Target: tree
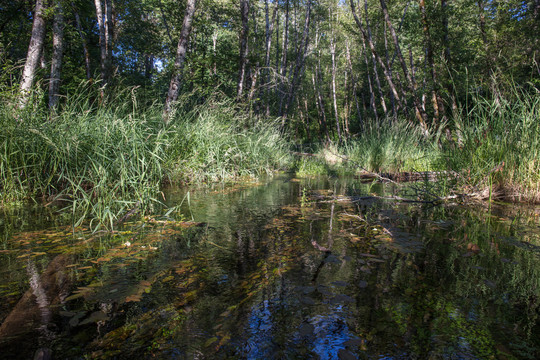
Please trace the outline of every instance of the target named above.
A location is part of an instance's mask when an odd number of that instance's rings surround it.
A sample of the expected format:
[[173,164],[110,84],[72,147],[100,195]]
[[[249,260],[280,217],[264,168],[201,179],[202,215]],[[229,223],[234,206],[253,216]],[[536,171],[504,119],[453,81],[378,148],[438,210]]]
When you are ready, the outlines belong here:
[[237,90],[237,99],[241,99],[242,97],[245,84],[245,77],[247,65],[249,48],[248,47],[249,26],[248,22],[249,18],[249,0],[241,0],[240,5],[240,9],[242,24],[240,35],[240,57],[239,70]]
[[44,12],[45,8],[44,4],[44,0],[36,0],[35,11],[34,9],[32,31],[25,64],[23,71],[20,87],[20,92],[19,107],[24,108],[28,102],[34,82],[37,68],[39,64],[41,55],[43,50],[45,34],[45,25]]
[[109,82],[111,73],[112,59],[112,46],[113,32],[112,9],[112,0],[101,0],[95,0],[96,13],[98,24],[99,32],[100,60],[101,78],[104,88]]
[[53,51],[51,63],[51,70],[49,86],[49,106],[52,110],[57,106],[59,97],[58,94],[60,86],[61,71],[64,45],[64,17],[62,5],[60,0],[56,0],[53,28]]
[[173,73],[164,107],[163,116],[164,123],[169,123],[172,107],[178,98],[180,89],[182,71],[186,54],[189,37],[191,32],[193,19],[196,8],[197,0],[187,0],[186,8],[176,54],[176,60],[175,60]]

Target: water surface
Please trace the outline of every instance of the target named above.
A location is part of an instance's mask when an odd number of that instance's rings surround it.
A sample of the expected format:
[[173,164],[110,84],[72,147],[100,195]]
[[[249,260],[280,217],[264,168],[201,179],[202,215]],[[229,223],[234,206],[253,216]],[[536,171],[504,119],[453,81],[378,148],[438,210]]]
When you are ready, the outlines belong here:
[[0,268],[0,357],[28,359],[40,348],[50,350],[55,358],[228,358],[247,359],[292,358],[347,359],[379,358],[534,359],[540,357],[539,299],[540,265],[540,209],[513,205],[474,206],[403,203],[373,197],[400,194],[402,190],[389,185],[363,184],[354,179],[296,179],[284,176],[265,183],[191,191],[172,189],[165,194],[169,206],[179,206],[178,210],[127,223],[115,232],[92,234],[83,227],[73,229],[53,211],[45,208],[23,209],[5,214],[1,219]]

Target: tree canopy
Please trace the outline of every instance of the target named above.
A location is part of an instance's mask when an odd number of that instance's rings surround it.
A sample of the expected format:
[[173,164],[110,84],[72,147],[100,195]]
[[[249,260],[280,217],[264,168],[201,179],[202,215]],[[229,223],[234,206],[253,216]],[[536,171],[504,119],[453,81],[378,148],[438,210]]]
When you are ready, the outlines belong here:
[[[121,87],[136,86],[147,92],[149,101],[165,101],[173,77],[178,76],[178,94],[189,92],[203,99],[218,91],[244,104],[256,115],[281,117],[283,129],[293,129],[298,139],[338,140],[362,131],[365,121],[405,118],[426,128],[443,123],[450,118],[452,110],[465,103],[471,93],[483,95],[499,91],[499,84],[511,84],[527,91],[537,89],[540,84],[540,69],[537,62],[540,48],[540,1],[400,0],[201,0],[197,2],[190,33],[182,33],[187,14],[186,7],[194,0],[99,0],[6,1],[0,5],[0,63],[3,69],[0,80],[5,95],[12,89],[48,88],[49,97],[43,101],[54,107],[75,92],[84,80],[102,88],[101,99]],[[178,66],[178,48],[182,36],[186,44],[182,66]],[[42,35],[36,35],[37,18],[42,19]],[[41,41],[41,48],[31,48]]]

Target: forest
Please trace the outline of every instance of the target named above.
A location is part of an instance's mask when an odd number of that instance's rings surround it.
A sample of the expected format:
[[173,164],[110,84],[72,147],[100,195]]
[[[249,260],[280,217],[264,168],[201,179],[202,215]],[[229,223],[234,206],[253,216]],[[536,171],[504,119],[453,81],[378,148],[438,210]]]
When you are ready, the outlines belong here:
[[540,359],[540,0],[0,0],[0,359],[54,359]]
[[445,172],[450,181],[440,196],[458,193],[513,201],[540,202],[540,102],[540,68],[537,61],[540,48],[540,1],[398,0],[238,0],[164,0],[26,1],[3,1],[0,7],[0,120],[2,124],[0,159],[0,202],[6,206],[31,199],[68,204],[69,212],[98,219],[101,224],[110,224],[135,205],[150,210],[164,184],[194,184],[238,180],[286,169],[303,175],[368,173]]

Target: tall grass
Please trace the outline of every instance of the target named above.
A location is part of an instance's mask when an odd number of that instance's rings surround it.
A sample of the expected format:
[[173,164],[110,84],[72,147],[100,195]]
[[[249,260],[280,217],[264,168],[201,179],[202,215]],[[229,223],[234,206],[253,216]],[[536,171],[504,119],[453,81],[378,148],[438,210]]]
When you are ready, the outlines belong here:
[[521,91],[514,87],[512,93],[507,92],[504,97],[497,93],[488,98],[477,97],[473,98],[474,105],[468,112],[464,111],[456,115],[454,120],[455,128],[453,141],[446,141],[442,149],[440,162],[442,166],[460,173],[461,186],[489,193],[492,197],[500,196],[510,200],[536,202],[540,202],[540,94]]
[[99,105],[88,92],[80,91],[78,96],[70,97],[62,110],[52,115],[41,106],[32,104],[24,110],[18,111],[8,104],[0,102],[0,171],[0,202],[4,204],[39,199],[60,204],[67,211],[71,212],[76,224],[88,219],[94,230],[104,227],[111,229],[122,215],[134,208],[143,213],[150,211],[159,201],[161,185],[165,179],[180,181],[224,180],[245,175],[259,175],[277,168],[286,162],[287,141],[280,135],[273,123],[263,124],[247,118],[238,118],[231,104],[212,100],[189,110],[178,113],[167,127],[162,122],[160,104],[139,109],[136,95],[131,91],[120,92],[106,104]]
[[447,123],[452,137],[441,136],[436,128],[432,135],[426,137],[418,127],[405,121],[369,124],[363,133],[339,147],[321,147],[316,153],[316,157],[300,159],[297,163],[298,173],[315,175],[326,172],[350,173],[359,170],[367,170],[373,172],[387,172],[445,170],[452,174],[457,173],[457,179],[445,183],[446,191],[474,194],[481,198],[540,203],[540,92],[523,91],[511,84],[493,92],[489,97],[468,95],[469,103],[453,114],[453,118]]
[[257,177],[287,166],[291,160],[289,140],[278,131],[278,122],[270,120],[258,121],[235,110],[234,104],[231,100],[212,101],[196,107],[188,114],[189,121],[175,121],[169,129],[175,141],[171,143],[168,164],[171,181],[194,182],[209,182],[246,177]]
[[420,128],[406,121],[397,122],[389,121],[382,123],[368,123],[363,133],[354,138],[348,140],[340,146],[330,145],[321,146],[315,153],[315,157],[299,159],[296,166],[298,175],[319,175],[323,173],[334,172],[340,174],[352,174],[364,171],[395,173],[405,171],[422,171],[433,170],[438,157],[437,138],[433,137],[426,138]]
[[406,121],[396,122],[388,121],[381,124],[369,124],[361,135],[345,144],[342,150],[347,157],[353,161],[349,165],[353,166],[360,165],[363,169],[374,172],[428,171],[433,169],[433,164],[437,154],[436,138],[424,136],[420,128]]

